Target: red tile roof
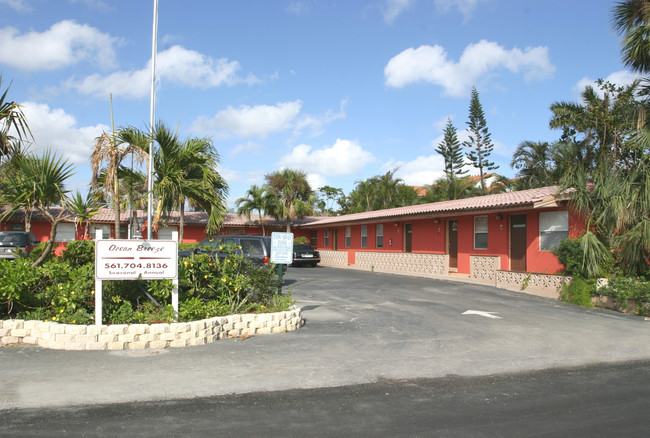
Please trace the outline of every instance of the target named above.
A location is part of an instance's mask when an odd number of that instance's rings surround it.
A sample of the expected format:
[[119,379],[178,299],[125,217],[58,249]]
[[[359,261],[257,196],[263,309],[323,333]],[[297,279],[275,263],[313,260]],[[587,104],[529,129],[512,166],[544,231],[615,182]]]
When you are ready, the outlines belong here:
[[[556,206],[556,201],[567,199],[567,193],[559,194],[559,186],[552,186],[542,188],[496,194],[456,200],[417,205],[338,216],[318,217],[306,217],[302,219],[293,219],[292,224],[299,227],[309,227],[336,224],[377,221],[381,219],[394,220],[402,218],[423,217],[438,217],[467,214],[472,214],[478,212],[499,210],[503,211]],[[227,213],[224,223],[224,227],[258,226],[259,215],[251,215],[251,219],[232,213]],[[185,225],[207,225],[208,217],[206,212],[187,211],[185,215]],[[100,209],[100,213],[91,219],[90,223],[114,223],[114,213],[112,209]],[[264,225],[272,227],[284,227],[286,221],[264,216]],[[166,224],[179,224],[180,212],[172,212],[163,218]],[[130,210],[121,211],[120,222],[125,225],[130,219]],[[24,221],[24,210],[19,210],[10,219],[16,221]],[[43,221],[47,220],[37,211],[33,211],[32,221]],[[140,222],[146,220],[147,212],[142,210],[137,210],[136,214]],[[75,217],[71,214],[66,214],[66,221],[73,222]],[[56,215],[62,207],[53,207],[49,210]],[[4,209],[0,208],[0,217]]]
[[[252,214],[250,220],[245,216],[240,216],[234,213],[227,213],[224,222],[224,226],[229,227],[258,226],[259,215]],[[184,214],[184,221],[186,225],[207,225],[208,221],[208,216],[207,212],[187,211]],[[114,209],[102,208],[97,215],[93,216],[90,223],[103,223],[114,224]],[[167,224],[177,225],[180,221],[180,212],[176,211],[167,214],[162,217],[162,221]],[[286,223],[284,220],[278,220],[269,216],[263,216],[264,226],[279,227],[284,227]],[[123,224],[129,223],[131,216],[131,210],[120,211],[120,222]],[[13,221],[23,221],[26,213],[21,209],[12,215],[9,219]],[[32,214],[32,221],[48,221],[39,211],[34,210]],[[144,222],[147,217],[147,211],[143,210],[136,210],[136,216],[139,221]],[[67,212],[64,218],[64,222],[74,222],[75,216],[71,213]],[[50,212],[56,216],[61,211],[61,207],[50,207]],[[296,224],[302,223],[310,220],[310,218],[306,218],[292,221]],[[0,218],[7,208],[0,208]]]
[[398,218],[448,216],[462,214],[468,214],[485,211],[505,210],[520,210],[526,208],[534,208],[542,202],[547,203],[543,206],[552,206],[556,200],[565,199],[562,197],[558,198],[559,189],[558,185],[541,188],[488,195],[469,198],[380,210],[332,217],[315,218],[306,225],[313,226],[358,222],[368,222],[383,219],[393,220]]

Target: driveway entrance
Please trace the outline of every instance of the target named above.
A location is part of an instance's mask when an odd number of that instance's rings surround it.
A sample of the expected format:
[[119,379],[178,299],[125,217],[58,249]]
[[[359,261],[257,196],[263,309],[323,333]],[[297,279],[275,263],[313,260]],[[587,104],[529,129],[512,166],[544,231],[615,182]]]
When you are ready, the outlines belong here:
[[201,346],[148,351],[62,351],[30,347],[0,348],[0,370],[4,384],[0,391],[0,409],[90,405],[94,404],[187,398],[225,394],[303,388],[330,387],[372,382],[385,378],[404,379],[451,375],[472,376],[650,358],[650,323],[641,318],[607,311],[581,308],[554,300],[477,285],[344,269],[311,267],[287,269],[285,292],[290,291],[301,308],[306,324],[298,330],[286,333],[225,340]]

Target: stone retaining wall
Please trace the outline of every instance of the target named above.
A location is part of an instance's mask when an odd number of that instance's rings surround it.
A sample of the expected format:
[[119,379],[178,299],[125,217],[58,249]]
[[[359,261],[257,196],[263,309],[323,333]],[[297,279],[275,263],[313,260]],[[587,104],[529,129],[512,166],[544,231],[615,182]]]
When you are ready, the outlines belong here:
[[304,324],[299,307],[288,311],[275,313],[231,315],[190,322],[157,324],[80,325],[30,320],[8,320],[0,321],[0,345],[19,343],[38,345],[46,348],[66,350],[116,350],[181,347],[206,344],[225,338],[246,337],[256,335],[288,332],[299,328]]

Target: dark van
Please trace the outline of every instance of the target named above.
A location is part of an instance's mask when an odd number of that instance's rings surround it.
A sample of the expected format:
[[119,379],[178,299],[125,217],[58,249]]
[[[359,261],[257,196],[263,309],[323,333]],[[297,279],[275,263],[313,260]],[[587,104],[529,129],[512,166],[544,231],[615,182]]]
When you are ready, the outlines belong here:
[[33,233],[29,232],[13,231],[0,231],[0,259],[8,259],[12,260],[18,258],[21,252],[28,255],[35,245],[39,243],[36,239]]
[[[196,247],[190,250],[181,250],[178,254],[179,258],[189,257],[194,254],[207,254],[220,259],[224,259],[227,256],[226,247],[234,247],[244,255],[260,266],[265,265],[270,263],[271,253],[271,237],[267,236],[239,235],[223,235],[221,236],[209,237],[200,242]],[[283,273],[286,269],[286,265],[283,265]]]

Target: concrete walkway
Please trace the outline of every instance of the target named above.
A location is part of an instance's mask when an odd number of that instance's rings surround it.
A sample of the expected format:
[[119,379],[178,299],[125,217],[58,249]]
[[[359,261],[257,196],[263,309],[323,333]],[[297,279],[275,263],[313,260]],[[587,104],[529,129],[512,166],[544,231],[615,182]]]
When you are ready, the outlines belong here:
[[453,375],[471,376],[650,358],[650,323],[643,318],[606,311],[580,308],[548,299],[482,286],[392,275],[320,267],[289,269],[285,277],[307,323],[297,331],[284,334],[257,336],[244,340],[226,340],[203,346],[161,350],[108,352],[104,351],[61,351],[30,347],[0,348],[0,409],[39,407],[74,406],[152,400],[181,399],[234,393],[337,386],[373,382],[384,378],[399,379]]

